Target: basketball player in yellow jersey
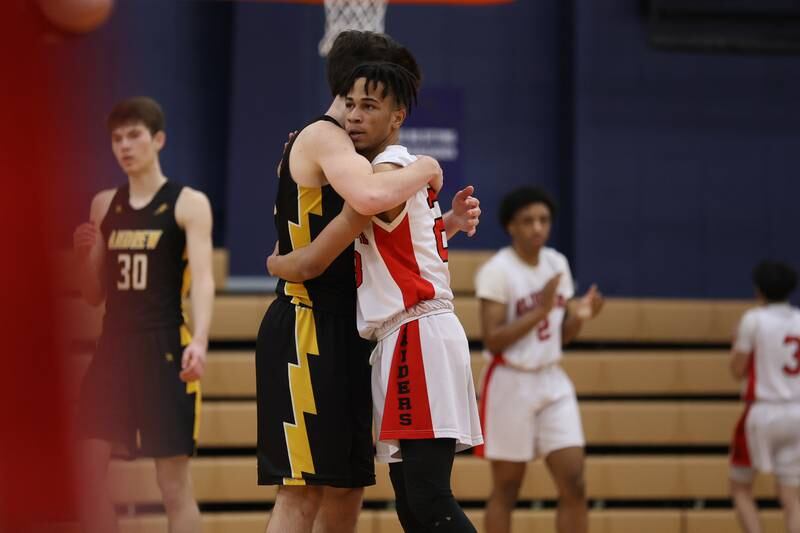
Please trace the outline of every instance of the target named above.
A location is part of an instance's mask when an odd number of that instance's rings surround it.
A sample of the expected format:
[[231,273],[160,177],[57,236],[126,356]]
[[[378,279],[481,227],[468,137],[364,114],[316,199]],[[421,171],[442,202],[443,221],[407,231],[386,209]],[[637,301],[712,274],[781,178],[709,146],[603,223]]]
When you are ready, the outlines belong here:
[[[85,533],[113,533],[118,531],[114,508],[107,491],[107,471],[112,452],[120,450],[129,457],[153,457],[171,533],[194,533],[200,531],[200,514],[193,496],[188,459],[194,452],[197,435],[200,400],[199,380],[204,371],[214,292],[211,262],[212,243],[211,236],[212,219],[209,201],[203,193],[169,182],[160,169],[159,154],[165,143],[164,116],[158,104],[150,98],[133,98],[115,105],[108,120],[113,152],[128,180],[124,186],[99,192],[91,202],[90,221],[76,228],[73,247],[78,260],[82,296],[93,306],[106,302],[102,333],[82,387],[78,416],[82,475],[81,517]],[[181,302],[191,284],[194,332],[191,336],[184,321]]]

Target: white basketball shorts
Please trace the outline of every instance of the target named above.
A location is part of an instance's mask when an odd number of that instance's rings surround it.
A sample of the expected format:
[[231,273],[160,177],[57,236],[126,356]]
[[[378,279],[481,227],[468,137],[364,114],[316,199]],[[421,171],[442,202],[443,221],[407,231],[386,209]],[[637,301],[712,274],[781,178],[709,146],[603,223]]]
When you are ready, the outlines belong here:
[[773,473],[781,485],[800,486],[800,403],[772,403],[756,402],[746,407],[735,429],[731,452],[731,479],[745,483],[751,482],[755,476],[756,472]]
[[517,462],[526,462],[538,457],[545,457],[552,452],[571,447],[583,447],[585,443],[575,391],[571,381],[561,367],[555,364],[533,371],[524,371],[507,366],[495,359],[484,371],[481,390],[480,411],[485,443],[483,447],[477,449],[475,454],[489,459]]
[[465,333],[458,319],[451,311],[419,317],[405,323],[379,341],[372,355],[372,381],[374,424],[376,435],[376,459],[380,462],[397,462],[402,460],[398,441],[404,439],[453,438],[456,442],[456,452],[481,444],[482,438],[475,391],[471,370],[469,347]]

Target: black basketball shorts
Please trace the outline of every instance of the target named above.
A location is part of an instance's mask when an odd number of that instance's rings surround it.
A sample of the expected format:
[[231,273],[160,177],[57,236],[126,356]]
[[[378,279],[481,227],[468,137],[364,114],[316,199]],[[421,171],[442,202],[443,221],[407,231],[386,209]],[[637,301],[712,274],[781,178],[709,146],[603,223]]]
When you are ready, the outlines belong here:
[[256,356],[258,418],[258,482],[262,485],[319,485],[350,488],[375,484],[372,433],[372,410],[368,343],[359,337],[355,325],[355,317],[348,313],[336,313],[294,304],[285,299],[277,299],[268,309],[262,321],[258,335]]
[[182,327],[119,333],[104,331],[98,342],[96,351],[83,381],[77,415],[77,432],[79,438],[106,440],[115,445],[115,455],[131,458],[140,457],[168,457],[194,454],[199,428],[201,394],[199,382],[184,383],[179,377],[183,349],[189,338],[188,331]]

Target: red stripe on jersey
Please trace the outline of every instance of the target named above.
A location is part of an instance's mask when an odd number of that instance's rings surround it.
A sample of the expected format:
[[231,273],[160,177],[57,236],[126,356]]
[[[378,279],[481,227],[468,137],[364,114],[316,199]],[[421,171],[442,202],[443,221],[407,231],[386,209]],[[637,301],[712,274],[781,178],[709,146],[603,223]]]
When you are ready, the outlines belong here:
[[406,213],[400,224],[390,233],[373,222],[373,228],[376,245],[393,280],[401,291],[405,309],[409,308],[421,301],[433,299],[435,295],[435,289],[432,283],[421,277],[419,266],[416,259],[411,234],[408,214]]
[[[503,360],[502,355],[494,355],[491,363],[487,370],[483,380],[479,403],[479,414],[484,440],[486,443],[487,423],[487,416],[486,409],[491,379],[496,368],[503,364]],[[485,444],[474,447],[474,454],[479,457],[485,457]]]
[[438,200],[438,193],[430,186],[428,186],[427,191],[427,200],[429,208],[433,209],[435,205]]
[[756,379],[755,356],[755,351],[749,355],[747,372],[748,374],[748,380],[746,390],[743,399],[748,402],[752,402],[756,400]]
[[747,442],[746,429],[746,420],[752,405],[748,403],[736,426],[732,443],[730,460],[732,465],[742,467],[751,467],[752,465]]
[[431,439],[435,437],[433,427],[426,381],[418,320],[401,325],[393,356],[380,431],[380,440],[401,439]]

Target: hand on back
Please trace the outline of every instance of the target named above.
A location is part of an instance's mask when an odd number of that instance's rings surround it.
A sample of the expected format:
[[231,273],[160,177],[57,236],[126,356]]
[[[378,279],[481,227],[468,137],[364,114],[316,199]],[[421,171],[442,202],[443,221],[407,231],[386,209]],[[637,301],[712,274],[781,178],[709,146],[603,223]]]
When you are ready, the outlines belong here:
[[280,176],[282,167],[282,163],[289,145],[293,138],[298,134],[298,130],[289,133],[287,141],[285,142],[281,157],[278,163],[276,171],[277,175]]

